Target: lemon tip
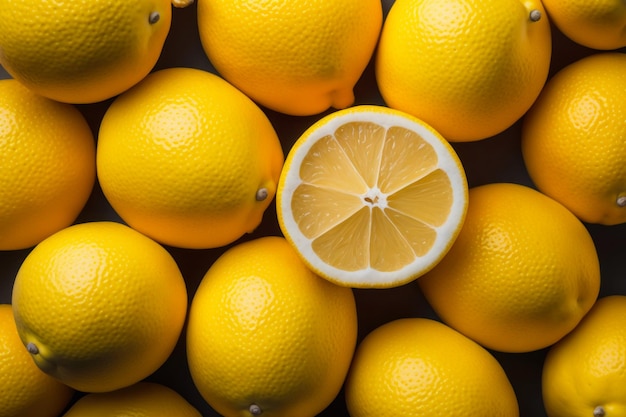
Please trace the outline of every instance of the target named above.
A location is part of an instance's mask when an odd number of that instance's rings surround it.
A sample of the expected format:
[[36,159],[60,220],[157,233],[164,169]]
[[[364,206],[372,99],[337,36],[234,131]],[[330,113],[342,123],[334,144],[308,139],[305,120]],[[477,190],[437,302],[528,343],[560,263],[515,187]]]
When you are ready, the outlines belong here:
[[354,92],[352,88],[335,89],[330,93],[331,107],[337,109],[344,109],[349,107],[354,104],[355,99]]
[[172,5],[177,8],[184,8],[189,6],[194,3],[195,0],[172,0]]

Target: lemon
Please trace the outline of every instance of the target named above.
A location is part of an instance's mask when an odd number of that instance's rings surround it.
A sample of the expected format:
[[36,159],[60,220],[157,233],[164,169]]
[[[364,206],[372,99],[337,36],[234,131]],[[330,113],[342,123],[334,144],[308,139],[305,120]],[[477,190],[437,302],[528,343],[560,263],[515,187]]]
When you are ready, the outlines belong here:
[[28,353],[24,348],[17,331],[13,315],[11,305],[7,304],[0,304],[0,376],[0,417],[57,417],[70,401],[73,393],[72,389],[42,372],[33,362]]
[[466,337],[440,322],[423,318],[404,318],[385,323],[368,334],[358,347],[346,383],[345,395],[350,417],[446,416],[451,417],[519,417],[517,398],[505,373],[495,358],[485,349]]
[[331,107],[344,108],[354,103],[353,89],[371,58],[375,49],[382,24],[382,6],[380,0],[294,0],[288,1],[272,0],[268,1],[248,0],[233,2],[229,0],[199,0],[198,5],[198,27],[203,48],[211,62],[220,74],[258,103],[273,110],[292,115],[310,115],[320,113]]
[[467,208],[467,182],[461,162],[449,143],[427,124],[407,114],[380,106],[356,106],[326,115],[307,129],[291,148],[281,174],[277,196],[277,211],[280,228],[310,268],[320,275],[338,284],[354,287],[393,287],[411,281],[434,266],[447,252],[459,233]]
[[572,41],[587,47],[602,50],[611,50],[626,47],[626,33],[623,29],[626,25],[626,2],[619,0],[542,0],[543,4],[555,26]]
[[98,179],[108,201],[125,222],[137,230],[164,244],[189,248],[210,248],[229,244],[248,232],[254,231],[274,197],[284,157],[280,142],[272,125],[260,108],[242,93],[218,76],[202,70],[186,68],[171,68],[152,73],[142,82],[116,99],[105,113],[99,130],[97,154]]
[[27,255],[16,276],[12,296],[12,304],[19,335],[38,367],[76,390],[88,392],[109,391],[131,385],[148,376],[164,363],[172,351],[179,337],[186,316],[187,296],[185,284],[176,263],[166,250],[155,242],[124,225],[112,222],[91,222],[71,226],[56,233],[41,242]]
[[[171,25],[171,0],[144,0],[138,1],[116,0],[91,0],[87,3],[68,0],[33,0],[26,2],[17,2],[10,0],[0,0],[0,63],[9,74],[37,93],[59,101],[74,103],[89,103],[105,100],[120,93],[139,81],[150,72],[158,59]],[[181,6],[187,2],[179,0],[175,4]]]
[[62,417],[144,417],[201,417],[200,413],[178,393],[170,388],[158,383],[148,382],[139,382],[130,386],[109,392],[101,393],[90,393],[81,397]]
[[495,135],[507,129],[523,116],[539,94],[548,76],[551,57],[551,32],[546,14],[539,0],[502,0],[485,2],[480,0],[398,0],[393,3],[383,27],[375,60],[376,78],[384,101],[389,106],[409,113],[430,124],[450,141],[475,141]]
[[469,208],[464,225],[453,247],[436,267],[417,281],[426,299],[444,322],[487,348],[508,352],[524,352],[544,348],[556,342],[574,328],[595,302],[599,292],[600,278],[599,260],[593,240],[584,225],[562,205],[528,186],[508,183],[494,183],[471,188],[469,192]]
[[33,93],[13,79],[0,80],[0,250],[14,250],[32,247],[48,236],[74,222],[90,196],[95,180],[95,140],[87,122],[76,107],[44,98]]
[[317,276],[308,269],[285,239],[281,237],[267,236],[232,246],[212,265],[202,280],[192,301],[187,332],[187,355],[192,378],[203,398],[220,414],[226,416],[315,416],[330,404],[340,391],[355,348],[357,333],[356,305],[351,289],[335,285]]
[[600,298],[578,326],[570,333],[550,348],[543,364],[542,386],[544,406],[549,417],[626,417],[626,326],[626,296],[614,295]]
[[527,171],[537,188],[564,205],[585,222],[612,225],[626,222],[626,108],[622,105],[626,99],[626,54],[605,52],[597,53],[569,64],[552,77],[531,109],[525,117],[522,127],[522,152]]

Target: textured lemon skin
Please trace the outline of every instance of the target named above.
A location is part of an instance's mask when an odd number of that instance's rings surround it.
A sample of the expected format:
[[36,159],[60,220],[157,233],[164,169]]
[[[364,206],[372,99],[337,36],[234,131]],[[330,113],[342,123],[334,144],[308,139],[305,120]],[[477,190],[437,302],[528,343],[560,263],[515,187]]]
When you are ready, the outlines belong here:
[[310,115],[320,113],[331,107],[343,108],[352,104],[354,100],[353,88],[368,64],[376,46],[382,24],[382,6],[380,0],[299,0],[286,2],[278,0],[263,1],[249,0],[234,2],[226,0],[198,1],[198,24],[203,48],[211,62],[220,74],[260,104],[273,110],[292,115]]
[[147,237],[122,224],[111,222],[92,222],[71,226],[42,241],[25,259],[16,276],[12,297],[12,305],[19,334],[25,346],[30,346],[33,359],[42,370],[75,389],[86,392],[99,392],[117,389],[136,383],[156,371],[170,355],[179,337],[186,316],[187,294],[184,281],[176,263],[165,249]]
[[619,202],[626,197],[626,109],[623,104],[626,99],[626,56],[621,53],[604,52],[595,54],[570,64],[552,77],[524,119],[522,127],[522,153],[527,170],[536,187],[564,205],[585,222],[612,225],[626,222],[626,201]]
[[[100,126],[97,159],[98,178],[106,198],[127,224],[158,241],[173,246],[191,248],[205,248],[223,246],[254,230],[261,222],[264,212],[273,200],[284,157],[280,142],[271,123],[258,106],[234,87],[216,75],[198,69],[172,68],[152,73],[138,85],[115,100],[104,116]],[[258,192],[266,193],[259,199]]]
[[315,416],[328,406],[338,394],[345,378],[355,348],[357,332],[356,307],[351,289],[334,285],[312,273],[302,262],[285,238],[270,236],[239,244],[230,249],[215,262],[204,277],[192,301],[187,332],[187,354],[192,378],[200,393],[215,410],[225,416],[252,416],[250,409],[259,406],[263,416]]
[[[60,101],[74,103],[90,103],[104,100],[114,96],[129,88],[148,74],[155,64],[160,54],[171,24],[171,0],[146,0],[138,1],[112,0],[95,0],[85,3],[67,0],[38,0],[26,2],[2,0],[0,4],[0,63],[13,77],[41,95]],[[159,19],[154,23],[149,22],[151,13],[158,13]]]
[[447,326],[434,320],[419,318],[400,319],[384,324],[367,335],[357,349],[346,384],[346,402],[351,417],[439,416],[462,417],[480,417],[484,416],[519,417],[518,403],[512,387],[502,367],[489,352],[471,340]]
[[574,330],[550,348],[544,362],[542,380],[543,400],[548,417],[583,417],[594,416],[594,410],[603,409],[606,417],[626,417],[626,326],[626,296],[613,295],[598,299],[595,305]]
[[200,413],[177,392],[161,384],[149,382],[139,382],[130,386],[114,391],[103,393],[91,393],[81,397],[62,417],[155,417],[201,417]]
[[[473,0],[396,0],[392,6],[383,27],[376,56],[376,78],[383,98],[390,107],[405,111],[429,123],[448,140],[460,142],[479,140],[498,134],[514,124],[531,106],[547,79],[551,55],[551,34],[548,20],[540,1],[505,0],[488,2]],[[530,14],[534,9],[542,14],[538,21],[531,21]]]
[[0,250],[28,249],[55,232],[70,225],[77,217],[90,196],[96,176],[94,137],[87,122],[78,110],[70,105],[53,101],[39,96],[28,90],[15,80],[1,80],[0,85]]
[[626,24],[626,3],[619,0],[541,0],[555,26],[570,39],[583,46],[600,50],[612,50],[626,46],[626,32],[624,28]]
[[3,303],[0,307],[0,417],[57,417],[70,401],[73,393],[72,389],[44,373],[35,365],[20,339],[16,327],[11,306]]
[[469,207],[464,225],[453,247],[436,267],[417,281],[429,303],[447,324],[486,347],[499,351],[522,352],[544,348],[554,343],[571,331],[592,306],[599,293],[600,273],[598,256],[591,236],[582,223],[563,206],[532,188],[517,184],[495,183],[471,188],[469,192]]

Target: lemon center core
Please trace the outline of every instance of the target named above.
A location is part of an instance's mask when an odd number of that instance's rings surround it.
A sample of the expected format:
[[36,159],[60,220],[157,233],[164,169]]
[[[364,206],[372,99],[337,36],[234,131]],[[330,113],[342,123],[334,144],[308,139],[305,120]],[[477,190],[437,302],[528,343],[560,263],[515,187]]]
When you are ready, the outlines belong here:
[[387,208],[387,196],[377,187],[373,187],[368,190],[363,196],[363,200],[368,205],[378,207],[382,209]]

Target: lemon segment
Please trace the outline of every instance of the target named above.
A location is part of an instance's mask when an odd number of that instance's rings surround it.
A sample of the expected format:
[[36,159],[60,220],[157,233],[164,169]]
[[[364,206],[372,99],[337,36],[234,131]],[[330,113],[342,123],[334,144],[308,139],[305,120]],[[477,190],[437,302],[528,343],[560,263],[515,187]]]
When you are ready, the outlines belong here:
[[367,184],[350,157],[344,150],[339,142],[329,135],[322,138],[312,146],[311,152],[304,159],[300,169],[300,177],[309,184],[332,189],[343,190],[357,194],[365,192],[368,188]]
[[389,287],[408,282],[432,267],[447,251],[456,236],[465,216],[467,201],[467,183],[462,165],[449,143],[427,124],[404,113],[379,106],[357,106],[325,116],[306,131],[293,146],[281,175],[277,195],[277,210],[282,231],[313,270],[335,283],[356,287]]

